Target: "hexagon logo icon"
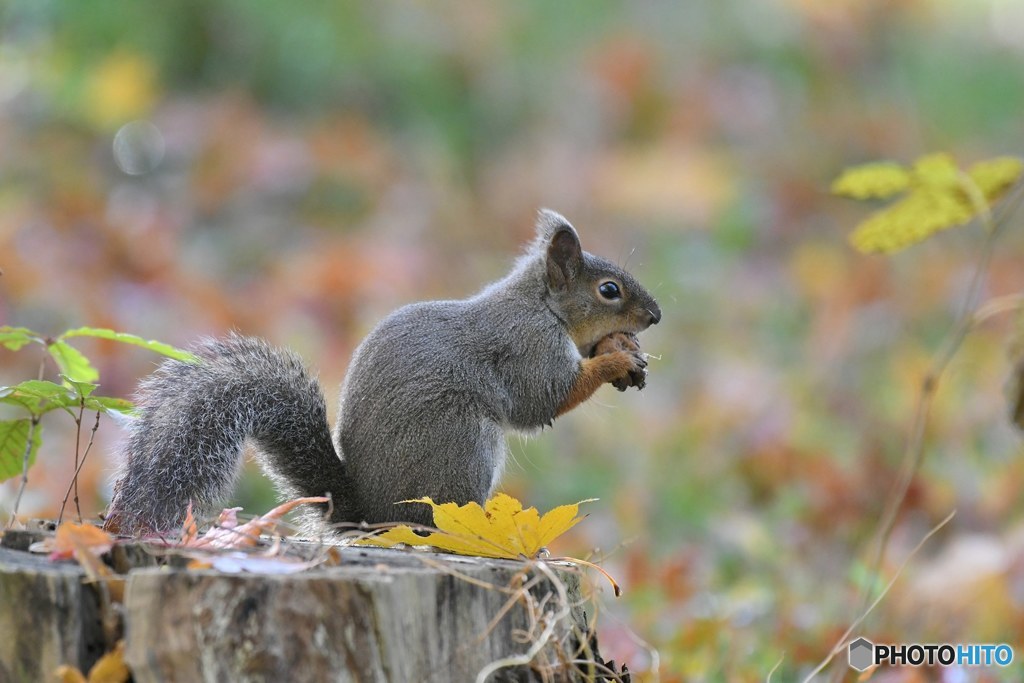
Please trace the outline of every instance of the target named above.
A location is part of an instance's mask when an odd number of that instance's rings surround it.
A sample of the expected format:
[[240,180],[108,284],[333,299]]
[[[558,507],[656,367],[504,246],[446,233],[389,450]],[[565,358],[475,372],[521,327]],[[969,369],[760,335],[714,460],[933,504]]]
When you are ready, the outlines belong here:
[[874,658],[873,655],[874,646],[872,642],[863,637],[859,638],[851,642],[848,647],[849,666],[861,672],[872,666]]

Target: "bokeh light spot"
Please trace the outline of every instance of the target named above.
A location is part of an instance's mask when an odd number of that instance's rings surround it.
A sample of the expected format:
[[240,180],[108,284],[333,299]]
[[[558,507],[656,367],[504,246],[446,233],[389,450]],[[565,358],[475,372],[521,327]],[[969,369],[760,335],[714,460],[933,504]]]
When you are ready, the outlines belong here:
[[133,121],[122,126],[115,135],[113,141],[113,153],[116,164],[125,173],[131,175],[143,175],[152,171],[159,165],[164,156],[166,147],[163,135],[155,125],[148,121]]

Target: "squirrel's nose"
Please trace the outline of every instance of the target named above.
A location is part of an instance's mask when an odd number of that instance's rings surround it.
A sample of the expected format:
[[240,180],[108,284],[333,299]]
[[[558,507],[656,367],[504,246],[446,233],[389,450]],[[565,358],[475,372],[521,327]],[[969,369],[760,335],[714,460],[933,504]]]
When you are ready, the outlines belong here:
[[649,324],[652,325],[659,323],[661,319],[661,313],[660,309],[653,300],[646,310],[649,315]]

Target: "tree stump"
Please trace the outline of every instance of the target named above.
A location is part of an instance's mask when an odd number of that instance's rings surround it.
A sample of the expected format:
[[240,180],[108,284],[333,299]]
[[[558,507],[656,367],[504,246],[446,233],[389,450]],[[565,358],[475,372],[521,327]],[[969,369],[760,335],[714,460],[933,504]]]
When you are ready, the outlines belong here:
[[9,682],[53,680],[53,672],[59,664],[68,663],[89,668],[105,651],[98,595],[92,586],[84,585],[85,573],[76,564],[50,563],[46,558],[0,547],[0,681]]
[[[581,597],[579,574],[564,566],[351,546],[340,548],[340,564],[292,574],[227,573],[183,568],[183,561],[128,570],[123,604],[111,604],[100,587],[88,581],[76,562],[53,563],[40,556],[9,548],[26,544],[8,532],[0,549],[0,681],[46,681],[59,664],[70,664],[86,671],[122,632],[110,626],[110,611],[122,618],[126,660],[137,683],[161,682],[336,681],[483,681],[620,680],[600,658]],[[120,545],[121,553],[156,565],[152,550],[140,553]]]

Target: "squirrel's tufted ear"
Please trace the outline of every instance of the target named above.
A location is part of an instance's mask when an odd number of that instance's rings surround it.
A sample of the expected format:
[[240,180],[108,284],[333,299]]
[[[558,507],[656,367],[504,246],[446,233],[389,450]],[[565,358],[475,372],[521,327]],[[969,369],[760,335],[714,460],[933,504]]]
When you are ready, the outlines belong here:
[[582,250],[578,235],[572,225],[558,213],[543,208],[539,213],[537,224],[537,233],[538,243],[544,245],[546,250],[546,267],[549,286],[556,289],[566,286],[578,273],[582,263]]
[[557,231],[567,228],[575,233],[574,228],[564,216],[552,210],[546,208],[542,208],[538,210],[536,225],[535,226],[537,241],[545,246],[550,243],[551,239]]

